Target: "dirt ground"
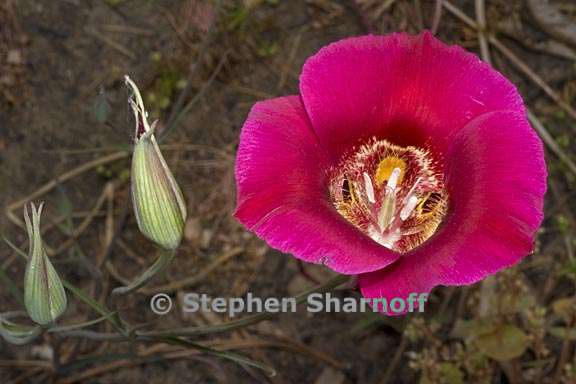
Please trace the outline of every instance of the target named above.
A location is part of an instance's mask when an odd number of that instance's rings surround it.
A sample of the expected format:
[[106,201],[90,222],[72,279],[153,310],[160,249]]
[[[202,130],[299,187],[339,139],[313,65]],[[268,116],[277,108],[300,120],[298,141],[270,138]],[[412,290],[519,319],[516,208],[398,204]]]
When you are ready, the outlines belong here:
[[[240,128],[251,106],[260,99],[298,93],[298,76],[304,60],[326,44],[351,35],[437,29],[437,37],[480,54],[474,0],[451,1],[438,12],[436,0],[185,0],[0,0],[0,207],[14,216],[0,214],[0,231],[18,247],[27,250],[27,236],[18,223],[24,201],[45,201],[44,239],[54,252],[52,261],[64,277],[104,304],[111,289],[130,279],[154,260],[155,249],[138,231],[129,200],[129,151],[134,133],[123,76],[128,73],[140,86],[153,118],[159,119],[159,130],[171,126],[162,144],[166,158],[185,194],[189,212],[184,242],[167,273],[154,279],[143,291],[117,303],[124,319],[147,329],[169,329],[226,322],[220,313],[184,315],[175,311],[161,317],[148,310],[153,288],[190,280],[167,291],[174,299],[186,292],[199,292],[214,296],[293,296],[331,277],[332,273],[319,267],[298,264],[292,257],[269,249],[232,218],[235,200],[233,167]],[[549,182],[545,220],[534,254],[512,269],[497,275],[490,298],[495,305],[490,317],[500,326],[522,332],[522,343],[512,337],[508,343],[521,349],[504,358],[479,341],[475,329],[485,326],[477,310],[482,286],[434,289],[428,315],[387,318],[367,313],[288,313],[246,328],[196,339],[220,349],[235,351],[277,370],[272,379],[258,369],[185,348],[154,342],[134,344],[46,334],[29,345],[17,347],[0,340],[0,382],[5,383],[254,383],[258,382],[335,384],[346,383],[576,383],[576,363],[574,350],[576,317],[575,307],[574,202],[576,167],[573,162],[576,95],[576,35],[562,35],[533,15],[526,0],[495,0],[485,2],[487,32],[497,40],[489,44],[492,64],[518,86],[528,106],[545,128]],[[21,287],[25,265],[9,246],[0,244],[0,313],[22,309],[9,284]],[[73,296],[61,324],[77,324],[99,317]],[[550,2],[564,19],[576,26],[576,6],[570,0]],[[101,332],[113,332],[105,321],[88,329]],[[340,288],[334,295],[358,296],[354,290]]]

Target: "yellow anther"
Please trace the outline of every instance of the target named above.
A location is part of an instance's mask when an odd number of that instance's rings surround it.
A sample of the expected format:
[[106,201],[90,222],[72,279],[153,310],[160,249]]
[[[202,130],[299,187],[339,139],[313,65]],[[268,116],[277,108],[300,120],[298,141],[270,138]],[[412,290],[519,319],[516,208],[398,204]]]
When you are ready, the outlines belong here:
[[401,185],[403,178],[405,173],[406,165],[405,161],[397,157],[393,156],[390,156],[383,159],[379,164],[376,172],[375,179],[378,186],[382,185],[385,181],[389,180],[391,175],[395,168],[400,168],[400,176],[399,174],[397,185]]

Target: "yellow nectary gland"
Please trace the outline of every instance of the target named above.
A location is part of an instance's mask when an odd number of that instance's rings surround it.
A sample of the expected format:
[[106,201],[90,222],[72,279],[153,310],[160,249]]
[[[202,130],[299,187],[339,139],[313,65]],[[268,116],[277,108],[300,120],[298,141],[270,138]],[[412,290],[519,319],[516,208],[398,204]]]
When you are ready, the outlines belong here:
[[401,147],[382,140],[372,139],[344,156],[340,164],[332,169],[330,173],[329,189],[331,198],[338,212],[346,219],[381,245],[398,252],[404,253],[418,246],[435,233],[446,212],[447,196],[439,170],[428,151],[411,146]]

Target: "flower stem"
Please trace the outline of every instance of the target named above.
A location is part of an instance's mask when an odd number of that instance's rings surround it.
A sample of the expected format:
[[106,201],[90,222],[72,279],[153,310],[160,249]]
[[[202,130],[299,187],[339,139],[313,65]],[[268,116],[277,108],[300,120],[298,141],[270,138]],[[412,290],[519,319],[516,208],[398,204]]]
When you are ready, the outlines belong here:
[[164,270],[167,265],[170,264],[176,253],[175,250],[170,250],[159,248],[160,249],[158,258],[151,267],[150,267],[142,274],[127,285],[122,287],[115,288],[110,295],[115,296],[124,295],[138,289],[144,285],[160,272]]

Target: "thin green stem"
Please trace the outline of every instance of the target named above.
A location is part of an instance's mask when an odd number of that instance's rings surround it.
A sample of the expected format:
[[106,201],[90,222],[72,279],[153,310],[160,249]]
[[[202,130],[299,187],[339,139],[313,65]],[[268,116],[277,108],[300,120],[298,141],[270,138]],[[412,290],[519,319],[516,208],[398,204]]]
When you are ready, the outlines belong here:
[[123,295],[127,294],[136,290],[140,288],[144,285],[159,273],[163,271],[170,263],[173,259],[176,253],[176,250],[168,250],[160,248],[158,257],[154,264],[150,267],[143,273],[126,286],[115,288],[112,292],[112,297]]
[[51,327],[46,331],[49,333],[56,333],[67,332],[84,328],[94,325],[107,320],[113,316],[115,313],[114,311],[107,316],[103,316],[96,319],[81,323],[75,324],[56,326]]
[[241,354],[225,351],[220,351],[194,342],[175,337],[160,338],[165,343],[182,346],[188,348],[195,349],[206,354],[232,361],[236,363],[247,365],[263,370],[268,377],[274,377],[277,373],[275,369],[267,365],[251,359]]

